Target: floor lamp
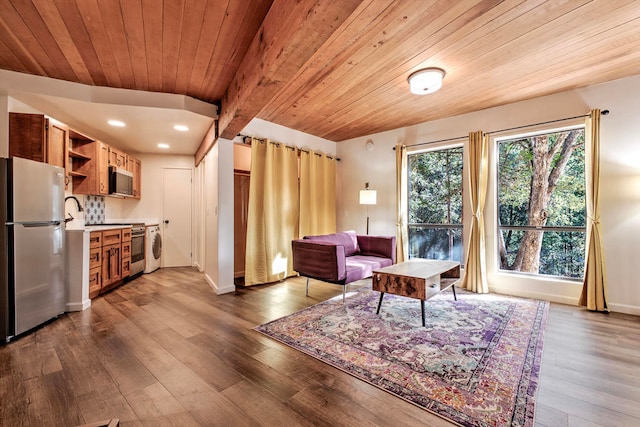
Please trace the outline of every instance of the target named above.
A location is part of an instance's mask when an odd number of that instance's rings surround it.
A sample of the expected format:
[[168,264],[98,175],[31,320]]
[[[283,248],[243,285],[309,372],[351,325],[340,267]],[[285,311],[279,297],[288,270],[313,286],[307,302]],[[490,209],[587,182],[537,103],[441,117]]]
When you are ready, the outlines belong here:
[[369,233],[369,222],[368,205],[376,205],[376,190],[371,190],[369,187],[369,183],[367,182],[364,190],[360,190],[359,199],[359,203],[362,205],[367,205],[367,213],[366,232],[367,236]]

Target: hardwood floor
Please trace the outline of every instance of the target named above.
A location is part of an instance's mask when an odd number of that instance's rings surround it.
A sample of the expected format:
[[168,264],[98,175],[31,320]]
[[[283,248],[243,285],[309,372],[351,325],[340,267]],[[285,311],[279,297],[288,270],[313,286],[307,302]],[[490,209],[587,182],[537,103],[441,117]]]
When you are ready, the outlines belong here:
[[[118,417],[123,426],[259,425],[270,426],[319,425],[389,426],[412,425],[449,426],[448,422],[336,369],[251,330],[255,326],[342,293],[340,287],[312,280],[309,298],[304,295],[304,279],[296,278],[272,285],[238,289],[234,294],[216,296],[205,282],[203,275],[190,268],[162,269],[139,278],[94,301],[89,310],[67,314],[32,333],[0,348],[0,426],[73,426]],[[552,304],[546,332],[536,415],[537,426],[640,426],[640,317],[591,313],[579,308]]]

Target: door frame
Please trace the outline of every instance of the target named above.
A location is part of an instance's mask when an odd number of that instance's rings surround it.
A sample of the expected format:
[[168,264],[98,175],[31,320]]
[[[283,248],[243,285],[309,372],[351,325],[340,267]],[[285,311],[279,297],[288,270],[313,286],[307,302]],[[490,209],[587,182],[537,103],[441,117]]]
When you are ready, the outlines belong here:
[[194,266],[194,237],[195,233],[194,214],[194,169],[189,167],[162,167],[162,217],[160,221],[160,225],[163,241],[163,248],[161,258],[161,266],[165,268],[165,258],[168,246],[167,244],[168,240],[165,235],[165,222],[166,218],[165,207],[165,203],[167,190],[165,187],[165,171],[172,170],[176,170],[189,171],[190,183],[190,214],[189,218],[190,224],[190,234],[189,238],[190,242],[190,262],[189,266]]

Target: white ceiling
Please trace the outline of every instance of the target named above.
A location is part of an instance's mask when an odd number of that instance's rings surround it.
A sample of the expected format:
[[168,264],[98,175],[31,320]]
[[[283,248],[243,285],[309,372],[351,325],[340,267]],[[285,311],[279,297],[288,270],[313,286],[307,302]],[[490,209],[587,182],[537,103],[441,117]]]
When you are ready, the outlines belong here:
[[[12,72],[0,71],[0,80],[0,93],[10,96],[9,110],[13,112],[40,112],[61,122],[89,137],[97,139],[130,153],[149,153],[193,155],[214,121],[217,110],[216,106],[181,95],[164,94],[141,91],[90,86]],[[111,119],[119,120],[127,124],[124,128],[113,127],[106,122]],[[176,124],[183,124],[190,128],[188,132],[180,132],[172,128]],[[170,149],[162,149],[157,147],[158,143],[170,144]]]

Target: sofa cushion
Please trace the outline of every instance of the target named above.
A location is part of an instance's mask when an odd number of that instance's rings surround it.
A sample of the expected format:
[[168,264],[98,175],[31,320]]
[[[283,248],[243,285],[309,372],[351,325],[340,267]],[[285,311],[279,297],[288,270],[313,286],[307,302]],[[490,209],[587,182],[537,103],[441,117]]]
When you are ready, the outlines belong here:
[[364,278],[371,277],[374,270],[384,267],[392,265],[391,259],[374,256],[356,255],[346,258],[346,279],[345,283],[349,283]]
[[345,254],[348,257],[354,254],[359,252],[358,242],[357,237],[355,231],[348,231],[344,232],[324,235],[309,236],[305,236],[304,239],[324,242],[344,246]]

